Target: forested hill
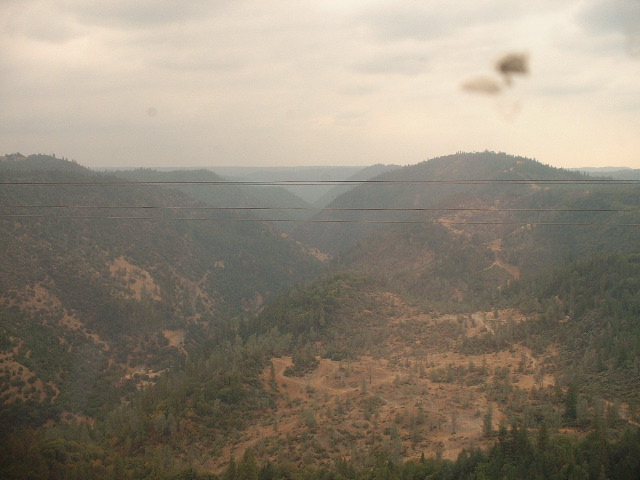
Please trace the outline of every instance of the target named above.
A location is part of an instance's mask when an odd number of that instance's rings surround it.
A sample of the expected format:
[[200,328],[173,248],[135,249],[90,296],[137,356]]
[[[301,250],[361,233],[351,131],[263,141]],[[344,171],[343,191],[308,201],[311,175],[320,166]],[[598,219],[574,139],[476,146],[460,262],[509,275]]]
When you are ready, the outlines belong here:
[[110,171],[111,174],[136,182],[163,182],[195,199],[222,210],[233,209],[245,209],[246,217],[269,220],[283,220],[273,224],[278,230],[287,231],[295,225],[295,221],[306,219],[311,215],[310,204],[290,191],[278,186],[266,186],[242,185],[222,177],[211,171],[203,169],[197,170],[181,170],[161,171],[150,169],[137,169],[133,170]]
[[[51,163],[36,170],[16,171],[10,164],[0,163],[2,181],[21,185],[3,185],[4,204],[15,206],[4,210],[3,226],[9,231],[3,238],[9,250],[5,250],[7,259],[21,259],[21,269],[5,264],[6,272],[5,282],[16,276],[16,285],[28,279],[42,282],[52,269],[42,267],[43,262],[56,262],[58,257],[73,255],[78,261],[96,264],[103,260],[106,266],[100,270],[93,264],[92,269],[108,274],[106,264],[123,258],[134,266],[161,276],[153,282],[161,284],[173,276],[192,282],[217,305],[216,310],[233,309],[263,301],[272,293],[283,290],[313,274],[316,263],[299,245],[284,237],[267,223],[242,221],[244,217],[228,211],[208,211],[208,206],[176,190],[147,185],[128,184],[117,177],[94,173],[73,164],[74,173],[63,169],[69,162],[51,159]],[[24,239],[31,237],[32,241],[10,242],[18,233]]]
[[[327,208],[316,216],[315,220],[346,220],[357,223],[324,223],[304,225],[294,232],[295,237],[332,254],[343,252],[375,232],[385,228],[385,224],[367,223],[380,220],[393,222],[418,219],[446,221],[467,220],[471,217],[486,221],[514,218],[514,216],[478,215],[482,212],[456,212],[450,209],[465,208],[488,208],[538,206],[548,188],[532,183],[514,183],[529,180],[577,180],[586,178],[583,174],[550,167],[531,159],[494,152],[460,153],[437,158],[382,174],[336,198]],[[413,209],[427,209],[427,212],[417,213]],[[366,209],[392,209],[386,212]],[[350,209],[347,211],[335,211],[335,209]],[[519,217],[524,221],[532,217]]]
[[357,172],[345,180],[348,183],[341,185],[337,185],[327,192],[314,202],[315,206],[324,207],[328,205],[341,195],[351,190],[355,184],[357,186],[359,181],[364,181],[372,179],[384,173],[401,168],[397,165],[391,165],[377,164],[365,168]]
[[[361,222],[381,218],[359,207],[381,207],[398,225],[321,223],[316,235],[336,252],[335,260],[321,267],[302,245],[275,231],[276,226],[208,208],[229,200],[227,196],[193,199],[187,191],[141,183],[157,174],[137,170],[137,183],[90,171],[66,159],[12,155],[0,159],[2,210],[0,217],[0,429],[0,479],[280,479],[408,479],[477,480],[491,478],[622,480],[638,477],[639,372],[638,221],[635,217],[640,195],[635,185],[584,183],[589,177],[552,168],[525,158],[487,152],[443,157],[382,175],[387,184],[363,184],[335,200],[332,206],[356,210],[322,212]],[[248,201],[238,189],[236,201]]]
[[[0,220],[0,348],[6,386],[2,403],[42,402],[74,413],[93,414],[108,407],[111,397],[107,390],[137,372],[158,371],[176,362],[190,344],[199,344],[205,334],[239,313],[259,310],[272,296],[318,273],[319,262],[294,242],[279,233],[268,223],[244,221],[233,213],[200,210],[205,205],[176,190],[156,186],[128,184],[116,177],[92,172],[74,163],[45,156],[24,157],[16,155],[0,160],[0,178],[3,204]],[[90,398],[101,398],[92,405]]]
[[71,161],[65,158],[58,158],[53,155],[36,154],[25,156],[19,153],[3,155],[0,159],[0,171],[10,170],[15,172],[18,171],[26,172],[34,170],[59,171],[88,173],[88,170],[74,161]]
[[[337,198],[316,220],[329,222],[302,225],[293,236],[334,254],[340,269],[362,271],[384,280],[396,289],[431,302],[445,302],[465,310],[473,307],[479,299],[512,280],[563,261],[575,260],[596,252],[635,252],[640,241],[640,229],[636,228],[640,189],[635,185],[608,184],[592,177],[547,166],[530,159],[488,152],[473,154],[459,154],[438,158],[376,177],[377,183],[364,184]],[[330,222],[342,219],[347,223]],[[374,223],[381,220],[392,224]]]
[[640,257],[638,253],[630,255],[600,254],[571,262],[515,283],[501,294],[503,305],[514,306],[537,320],[517,326],[514,340],[523,341],[536,352],[553,345],[559,345],[562,351],[558,366],[565,376],[583,389],[607,398],[624,399],[634,404],[640,404]]

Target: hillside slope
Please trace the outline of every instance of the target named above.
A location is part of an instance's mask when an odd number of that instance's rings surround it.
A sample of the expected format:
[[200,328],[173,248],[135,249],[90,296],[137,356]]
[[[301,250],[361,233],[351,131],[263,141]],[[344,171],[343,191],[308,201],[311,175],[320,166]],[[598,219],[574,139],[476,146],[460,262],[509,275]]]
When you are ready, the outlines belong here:
[[[439,220],[443,222],[456,220],[502,220],[505,216],[488,215],[481,212],[456,212],[447,209],[470,208],[496,208],[522,205],[540,196],[542,188],[534,184],[519,185],[512,183],[529,179],[552,180],[576,180],[586,177],[576,172],[570,172],[550,167],[530,159],[494,152],[462,153],[432,159],[418,164],[397,169],[378,176],[338,197],[322,212],[316,216],[315,220],[348,220],[357,224],[330,223],[302,226],[293,233],[295,237],[333,255],[342,252],[374,232],[384,228],[384,223],[366,223],[380,221],[394,222],[410,220]],[[427,209],[422,213],[416,213],[416,209]],[[370,209],[388,209],[380,211]]]
[[[356,245],[338,252],[331,274],[317,278],[318,266],[299,244],[257,222],[176,220],[188,214],[205,216],[208,210],[189,211],[202,205],[178,191],[147,185],[113,185],[118,179],[82,170],[2,172],[0,181],[26,184],[1,186],[5,205],[72,205],[76,208],[7,208],[0,237],[7,261],[1,266],[0,341],[1,383],[0,476],[10,478],[156,478],[160,479],[329,478],[634,478],[637,471],[639,368],[637,221],[638,194],[635,187],[576,183],[586,177],[545,166],[531,160],[486,152],[445,157],[412,167],[378,192],[364,184],[336,200],[338,205],[359,204],[367,194],[376,206],[418,205],[419,210],[386,212],[410,222],[355,232]],[[472,181],[428,185],[405,181],[423,171],[446,181],[448,172]],[[111,219],[87,206],[100,204],[118,218],[144,214],[145,220]],[[31,182],[66,181],[65,189],[49,190]],[[367,219],[372,211],[353,211],[354,218]],[[327,238],[341,233],[329,227]]]
[[63,159],[14,157],[0,161],[0,177],[3,205],[0,221],[0,304],[2,308],[0,335],[1,361],[12,387],[3,392],[3,402],[30,401],[56,405],[58,410],[93,415],[108,408],[118,395],[106,394],[114,385],[139,384],[142,375],[160,371],[180,361],[186,349],[201,343],[206,333],[239,313],[259,310],[274,295],[314,275],[319,269],[318,261],[266,223],[244,221],[230,212],[215,213],[197,209],[203,205],[180,192],[155,186],[127,184],[116,177],[96,174]]
[[335,255],[337,269],[363,271],[386,281],[396,289],[428,302],[458,303],[461,310],[473,309],[478,300],[522,275],[567,260],[572,260],[597,252],[635,252],[640,238],[640,229],[632,227],[638,223],[637,208],[640,203],[640,188],[634,185],[610,185],[592,177],[547,166],[530,159],[489,152],[474,154],[459,154],[438,158],[376,177],[373,182],[359,186],[336,199],[327,210],[314,218],[322,223],[303,225],[291,234],[296,238]]
[[167,183],[169,187],[179,190],[194,199],[223,210],[236,208],[245,210],[245,216],[249,218],[282,221],[271,223],[281,231],[287,231],[295,225],[295,221],[307,219],[312,213],[310,204],[290,191],[280,186],[263,186],[241,185],[220,176],[210,170],[181,170],[161,171],[149,169],[137,169],[135,170],[111,171],[113,175],[135,182],[158,182]]
[[314,205],[318,207],[325,207],[328,205],[341,195],[348,191],[359,184],[354,182],[366,181],[376,177],[386,172],[401,168],[397,165],[389,165],[377,164],[362,169],[345,180],[347,183],[343,185],[338,185],[334,187],[314,202]]

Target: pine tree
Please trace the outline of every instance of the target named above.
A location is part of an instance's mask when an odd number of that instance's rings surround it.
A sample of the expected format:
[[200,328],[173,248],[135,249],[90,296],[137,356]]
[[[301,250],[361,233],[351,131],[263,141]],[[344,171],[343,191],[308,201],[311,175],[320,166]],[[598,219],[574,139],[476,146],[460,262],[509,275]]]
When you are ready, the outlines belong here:
[[564,400],[565,407],[564,416],[567,420],[571,422],[575,422],[577,415],[578,392],[577,385],[573,381],[569,386],[566,394]]
[[223,480],[241,480],[238,476],[237,467],[234,456],[232,455],[231,455],[227,468],[223,474],[222,477]]
[[493,435],[493,407],[491,403],[489,403],[486,413],[483,418],[483,436],[489,437]]
[[237,476],[238,480],[258,480],[259,468],[255,460],[252,449],[248,448],[245,452],[242,459],[238,465],[237,470]]

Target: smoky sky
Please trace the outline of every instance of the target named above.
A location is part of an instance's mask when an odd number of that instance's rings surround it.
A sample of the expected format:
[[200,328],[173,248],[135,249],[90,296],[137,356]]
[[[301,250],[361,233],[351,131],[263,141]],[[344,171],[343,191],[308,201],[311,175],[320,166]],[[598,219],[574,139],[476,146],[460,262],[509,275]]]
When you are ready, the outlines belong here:
[[[0,153],[55,153],[91,166],[342,165],[409,164],[456,151],[493,150],[528,156],[556,166],[618,165],[640,167],[640,0],[512,1],[307,0],[4,0],[0,13]],[[512,54],[527,58],[527,75],[500,76],[496,63]]]

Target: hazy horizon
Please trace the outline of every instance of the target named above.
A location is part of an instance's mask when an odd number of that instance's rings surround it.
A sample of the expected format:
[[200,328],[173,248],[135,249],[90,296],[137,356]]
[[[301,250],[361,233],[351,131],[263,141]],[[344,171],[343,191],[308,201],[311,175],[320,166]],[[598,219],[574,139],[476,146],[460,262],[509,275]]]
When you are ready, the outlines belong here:
[[[20,154],[26,157],[30,155],[50,155],[56,158],[72,161],[80,165],[95,171],[123,171],[141,169],[164,171],[187,170],[233,171],[270,170],[322,170],[327,169],[362,170],[377,165],[381,165],[401,168],[414,165],[421,162],[431,160],[440,157],[434,157],[409,164],[381,163],[362,165],[351,164],[317,165],[305,165],[301,164],[283,165],[158,165],[89,165],[77,159],[60,155],[56,152],[47,153],[43,152],[3,152],[2,155]],[[562,168],[568,170],[578,170],[589,172],[628,170],[635,170],[640,168],[623,165],[606,165],[596,166],[582,165],[573,167],[565,167],[541,162],[537,158],[531,159],[555,168]],[[525,156],[507,152],[495,152],[516,156]],[[453,155],[459,151],[441,156]],[[476,152],[461,152],[465,153],[478,153]]]

